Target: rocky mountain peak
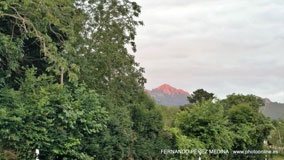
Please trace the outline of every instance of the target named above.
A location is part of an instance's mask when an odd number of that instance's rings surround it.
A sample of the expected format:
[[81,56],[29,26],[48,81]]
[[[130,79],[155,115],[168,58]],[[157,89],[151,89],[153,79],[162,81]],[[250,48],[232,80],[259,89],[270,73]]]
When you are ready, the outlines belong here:
[[177,89],[177,88],[170,86],[172,85],[166,84],[162,84],[162,85],[152,90],[152,91],[156,91],[161,92],[165,94],[172,95],[179,95],[177,94],[185,95],[189,95],[189,94],[188,92],[181,89]]

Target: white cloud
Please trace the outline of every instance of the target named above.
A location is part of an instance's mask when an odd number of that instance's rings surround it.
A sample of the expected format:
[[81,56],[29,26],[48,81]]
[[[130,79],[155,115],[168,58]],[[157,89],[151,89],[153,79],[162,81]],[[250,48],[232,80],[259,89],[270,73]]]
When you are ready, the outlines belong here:
[[284,0],[278,0],[182,0],[177,1],[173,0],[136,0],[142,7],[142,18],[145,22],[145,26],[139,28],[137,40],[138,50],[137,59],[146,70],[145,76],[148,79],[147,88],[152,88],[162,83],[169,83],[177,87],[187,89],[191,91],[198,88],[204,88],[216,93],[221,96],[234,92],[241,93],[251,93],[270,98],[275,101],[279,101],[284,102],[284,64],[283,59],[284,43]]

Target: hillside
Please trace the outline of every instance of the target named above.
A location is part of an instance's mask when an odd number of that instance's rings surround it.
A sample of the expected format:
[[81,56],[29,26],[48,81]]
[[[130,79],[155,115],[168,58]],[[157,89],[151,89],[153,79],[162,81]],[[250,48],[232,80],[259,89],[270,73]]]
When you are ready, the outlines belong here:
[[264,115],[273,119],[284,119],[284,105],[283,103],[273,102],[266,98],[264,99],[265,103],[265,106],[261,108],[261,111]]
[[147,91],[151,97],[153,97],[158,104],[166,106],[179,106],[183,105],[188,104],[187,96],[189,96],[189,94],[188,92],[181,89],[178,89],[168,84],[164,84],[154,89],[150,90]]
[[[156,102],[157,103],[164,106],[181,106],[189,103],[187,99],[187,95],[188,97],[190,93],[182,89],[178,89],[168,84],[164,84],[160,86],[151,90],[146,90],[146,91]],[[264,98],[265,106],[261,107],[261,111],[264,115],[273,119],[284,119],[284,105],[283,103],[273,102],[266,98]]]

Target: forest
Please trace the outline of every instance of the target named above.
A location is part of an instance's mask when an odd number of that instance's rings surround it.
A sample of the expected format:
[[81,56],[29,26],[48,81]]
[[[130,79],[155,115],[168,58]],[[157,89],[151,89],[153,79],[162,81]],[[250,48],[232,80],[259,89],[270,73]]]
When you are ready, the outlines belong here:
[[[142,8],[136,2],[127,0],[0,0],[0,160],[29,160],[37,158],[41,160],[86,160],[125,159],[129,160],[192,159],[231,159],[248,160],[280,157],[282,154],[233,154],[232,151],[257,150],[272,150],[272,147],[284,147],[281,139],[284,135],[284,123],[266,118],[258,109],[264,104],[262,99],[253,95],[232,94],[221,100],[204,90],[198,90],[188,97],[190,104],[179,107],[167,107],[157,105],[151,97],[145,93],[145,87],[144,68],[140,66],[131,52],[136,52],[135,40],[137,27],[143,25],[143,21],[139,17]],[[229,154],[165,154],[164,150],[186,150],[201,149],[227,150]],[[40,155],[34,154],[37,148]],[[265,145],[264,141],[270,142]]]

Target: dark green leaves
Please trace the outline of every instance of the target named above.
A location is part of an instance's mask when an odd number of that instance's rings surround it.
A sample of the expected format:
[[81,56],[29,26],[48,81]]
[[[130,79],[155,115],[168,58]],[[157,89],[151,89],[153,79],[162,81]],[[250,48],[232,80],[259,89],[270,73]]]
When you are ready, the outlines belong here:
[[88,154],[81,150],[85,137],[92,136],[102,130],[106,127],[107,113],[100,105],[97,94],[92,91],[87,89],[82,85],[74,90],[68,87],[64,87],[58,84],[52,84],[52,77],[50,77],[43,75],[39,77],[34,77],[34,71],[28,71],[25,80],[22,82],[20,90],[16,91],[12,89],[2,89],[0,96],[1,101],[0,104],[1,111],[0,126],[0,131],[2,148],[12,149],[24,159],[29,157],[33,157],[32,151],[37,148],[41,149],[42,154],[50,158],[55,156],[72,157],[78,159],[83,155],[90,158],[92,156],[87,156]]

